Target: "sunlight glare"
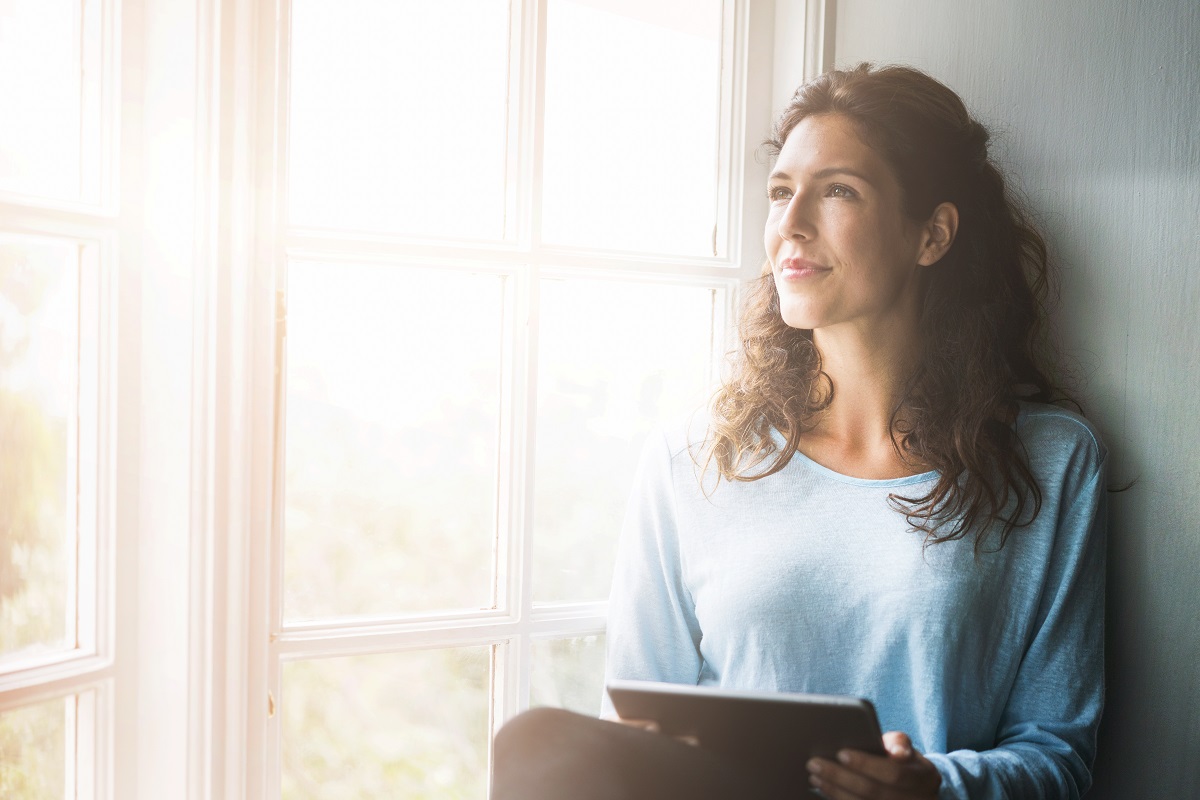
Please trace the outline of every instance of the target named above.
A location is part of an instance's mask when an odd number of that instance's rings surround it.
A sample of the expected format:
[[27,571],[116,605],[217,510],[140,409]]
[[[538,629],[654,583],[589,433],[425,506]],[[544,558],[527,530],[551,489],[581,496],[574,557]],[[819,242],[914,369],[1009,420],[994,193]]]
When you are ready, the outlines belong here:
[[498,240],[504,234],[507,104],[508,4],[502,0],[440,0],[436,3],[396,2],[389,0],[297,0],[293,3],[289,218],[294,226],[389,233],[407,236]]
[[0,0],[0,98],[4,98],[4,124],[0,125],[0,190],[71,201],[80,198],[83,166],[81,162],[81,127],[84,123],[82,96],[84,82],[98,77],[81,63],[82,5],[78,0]]
[[674,3],[638,5],[627,0],[550,0],[547,47],[543,241],[589,248],[714,257],[713,229],[717,224],[718,144],[721,44],[720,0],[689,3],[685,9]]

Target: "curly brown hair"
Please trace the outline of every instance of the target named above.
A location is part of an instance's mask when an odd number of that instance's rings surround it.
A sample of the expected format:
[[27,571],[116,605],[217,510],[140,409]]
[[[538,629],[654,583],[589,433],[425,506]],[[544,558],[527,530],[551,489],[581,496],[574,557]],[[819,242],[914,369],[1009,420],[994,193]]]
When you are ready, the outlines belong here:
[[[881,155],[898,176],[904,212],[914,221],[925,221],[941,202],[954,203],[960,215],[957,236],[947,253],[928,270],[920,314],[920,356],[891,415],[892,442],[906,463],[927,465],[938,473],[935,485],[922,497],[891,496],[891,503],[930,544],[959,539],[974,531],[977,551],[996,522],[1001,548],[1014,529],[1030,524],[1040,511],[1043,499],[1014,426],[1020,399],[1056,403],[1066,399],[1049,380],[1044,326],[1048,276],[1047,246],[988,154],[988,131],[971,117],[957,93],[921,71],[903,66],[876,67],[863,63],[851,69],[830,71],[799,87],[765,144],[776,157],[791,130],[809,115],[838,114],[855,122],[864,142]],[[713,397],[703,463],[716,466],[720,480],[753,481],[781,471],[796,453],[802,436],[833,400],[835,389],[809,331],[789,327],[781,316],[779,296],[769,266],[750,287],[739,326],[740,345],[731,376]],[[772,428],[783,436],[782,448],[772,439]]]

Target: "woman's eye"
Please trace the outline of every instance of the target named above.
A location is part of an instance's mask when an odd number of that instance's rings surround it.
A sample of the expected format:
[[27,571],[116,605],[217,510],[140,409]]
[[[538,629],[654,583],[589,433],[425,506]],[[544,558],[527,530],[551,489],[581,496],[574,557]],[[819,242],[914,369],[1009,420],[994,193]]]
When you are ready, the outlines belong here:
[[779,186],[773,187],[768,190],[768,197],[771,202],[786,200],[790,197],[790,193],[788,189],[784,187]]
[[836,184],[831,186],[828,192],[829,196],[847,198],[855,196],[854,191],[848,187],[840,184]]

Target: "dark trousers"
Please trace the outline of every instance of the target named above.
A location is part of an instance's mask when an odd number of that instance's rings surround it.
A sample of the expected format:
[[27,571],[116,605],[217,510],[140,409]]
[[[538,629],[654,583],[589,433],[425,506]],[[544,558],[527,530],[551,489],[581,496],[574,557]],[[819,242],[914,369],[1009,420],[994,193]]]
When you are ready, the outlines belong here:
[[[538,708],[515,717],[498,732],[494,744],[494,776],[492,800],[726,800],[752,800],[780,796],[777,792],[760,784],[756,777],[715,755],[663,735],[558,709]],[[803,784],[786,793],[793,798],[812,797]]]

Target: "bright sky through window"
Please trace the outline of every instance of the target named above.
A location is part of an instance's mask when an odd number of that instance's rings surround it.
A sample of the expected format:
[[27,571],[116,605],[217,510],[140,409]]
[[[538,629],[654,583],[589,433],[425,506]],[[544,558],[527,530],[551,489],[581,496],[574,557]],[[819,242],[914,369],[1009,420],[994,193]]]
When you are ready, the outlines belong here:
[[717,208],[721,3],[712,1],[688,3],[578,2],[550,0],[547,41],[543,240],[550,243],[592,248],[713,257]]
[[350,2],[295,0],[292,13],[290,160],[290,222],[296,226],[380,232],[418,237],[500,239],[505,222],[508,78],[508,3],[497,0],[440,0],[436,3],[357,0]]
[[88,102],[98,84],[97,64],[88,57],[94,47],[80,17],[85,4],[75,0],[41,0],[37,2],[0,0],[0,96],[3,100],[3,122],[0,126],[0,191],[70,201],[82,199],[84,185],[93,183],[91,172],[100,166],[83,155],[94,150],[92,138],[80,134],[97,125],[98,110]]

